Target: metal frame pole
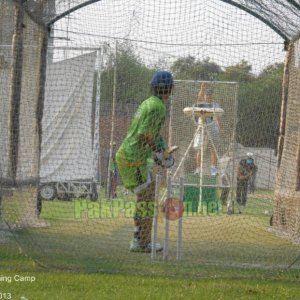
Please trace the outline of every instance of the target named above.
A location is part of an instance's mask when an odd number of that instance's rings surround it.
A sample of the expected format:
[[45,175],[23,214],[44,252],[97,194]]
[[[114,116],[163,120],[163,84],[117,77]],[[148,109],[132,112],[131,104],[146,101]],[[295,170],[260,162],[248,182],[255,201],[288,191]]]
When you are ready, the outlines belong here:
[[[177,250],[176,259],[179,260],[181,259],[182,255],[182,220],[183,216],[178,219],[178,224],[177,241]],[[180,200],[183,204],[184,192],[184,181],[183,177],[180,177]]]
[[153,222],[152,239],[151,253],[151,257],[153,260],[156,256],[156,244],[157,240],[158,222],[159,204],[159,191],[161,180],[161,175],[156,175],[155,192],[154,214]]
[[97,183],[100,184],[101,180],[100,176],[101,172],[100,167],[100,139],[99,141],[100,135],[100,127],[99,129],[100,123],[100,101],[101,93],[100,95],[101,74],[103,59],[102,60],[103,55],[103,52],[101,48],[97,50],[95,69],[97,78],[96,79],[96,97],[95,101],[94,126],[93,147],[94,165],[94,178]]
[[115,112],[116,102],[117,82],[117,57],[118,45],[118,41],[116,41],[115,50],[115,56],[114,75],[113,90],[112,109],[112,117],[110,143],[109,159],[108,163],[107,172],[108,173],[107,178],[107,195],[110,200],[113,193],[109,192],[111,188],[111,179],[110,168],[112,160],[113,148],[115,125]]
[[[165,216],[165,229],[164,244],[163,255],[163,259],[165,262],[168,258],[169,242],[169,234],[170,226],[169,222],[170,222],[166,215]],[[171,196],[171,178],[170,175],[167,181],[167,198],[168,200]],[[165,214],[167,214],[167,210],[165,210]]]
[[204,126],[205,122],[202,117],[199,117],[199,125],[198,125],[201,129],[201,153],[200,157],[201,161],[200,166],[199,187],[199,197],[198,210],[197,208],[198,213],[201,213],[202,205],[202,195],[203,177],[203,169],[204,151],[204,144],[205,138],[204,133],[205,135],[205,130]]

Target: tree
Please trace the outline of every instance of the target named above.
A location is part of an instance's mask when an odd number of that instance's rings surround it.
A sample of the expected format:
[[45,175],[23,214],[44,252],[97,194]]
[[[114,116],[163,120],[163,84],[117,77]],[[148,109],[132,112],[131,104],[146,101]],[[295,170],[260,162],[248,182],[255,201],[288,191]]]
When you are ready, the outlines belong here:
[[258,78],[267,78],[271,79],[274,78],[275,80],[278,79],[282,79],[283,72],[284,66],[284,64],[282,63],[275,63],[275,64],[267,66],[266,68],[262,70],[263,71],[259,74]]
[[103,72],[101,78],[101,101],[108,102],[112,101],[113,91],[114,64],[117,63],[117,72],[116,95],[118,103],[140,102],[146,98],[150,90],[149,83],[153,74],[154,70],[150,69],[144,65],[136,54],[134,53],[130,44],[124,44],[119,46],[117,53],[117,59],[115,59],[115,54],[111,54],[108,60],[107,67]]
[[226,67],[222,72],[222,68],[208,58],[201,61],[192,56],[188,56],[177,59],[172,65],[171,69],[176,79],[187,80],[205,80],[232,81],[239,83],[238,102],[238,108],[237,141],[241,143],[245,146],[262,147],[269,147],[274,148],[276,145],[276,137],[278,130],[280,117],[281,91],[281,85],[283,73],[283,65],[277,63],[266,67],[259,75],[255,76],[252,72],[252,67],[247,61],[243,60],[236,64]]
[[254,75],[251,73],[252,67],[247,61],[243,60],[239,63],[231,66],[225,67],[225,68],[224,72],[220,73],[218,77],[219,81],[231,81],[242,82],[246,82],[250,81],[254,79]]
[[186,56],[188,57],[183,57],[176,60],[171,66],[171,70],[174,75],[175,79],[186,80],[211,80],[216,78],[221,71],[222,73],[221,67],[215,63],[211,61],[209,57],[208,57],[203,60],[196,60],[196,58],[192,56]]
[[266,147],[275,148],[277,141],[277,135],[279,126],[282,88],[283,68],[283,64],[268,65],[256,78],[249,82],[241,83],[239,90],[238,105],[238,115],[237,138],[239,142],[246,146]]

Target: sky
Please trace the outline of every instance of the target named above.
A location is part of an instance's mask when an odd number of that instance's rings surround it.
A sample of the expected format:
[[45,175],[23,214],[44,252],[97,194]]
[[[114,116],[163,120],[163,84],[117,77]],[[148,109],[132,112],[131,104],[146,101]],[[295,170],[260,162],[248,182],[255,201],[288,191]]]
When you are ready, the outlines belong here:
[[258,73],[265,67],[276,62],[283,62],[285,55],[282,38],[260,21],[247,13],[230,5],[218,0],[167,0],[163,1],[143,0],[103,0],[72,13],[68,18],[62,19],[55,24],[55,45],[83,47],[98,47],[104,43],[108,43],[113,51],[116,38],[119,44],[129,40],[136,53],[144,63],[150,66],[160,65],[167,67],[178,58],[190,55],[202,60],[208,57],[213,61],[223,67],[238,63],[242,60],[246,60],[252,65],[254,73]]

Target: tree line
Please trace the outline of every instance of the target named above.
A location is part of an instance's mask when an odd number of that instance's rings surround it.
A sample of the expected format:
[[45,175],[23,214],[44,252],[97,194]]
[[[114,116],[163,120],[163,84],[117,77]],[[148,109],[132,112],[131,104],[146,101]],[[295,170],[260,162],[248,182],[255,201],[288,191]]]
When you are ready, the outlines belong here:
[[[202,80],[233,81],[239,83],[237,115],[238,119],[236,136],[238,142],[246,146],[275,148],[277,141],[277,133],[279,128],[282,86],[283,70],[283,63],[275,63],[266,67],[258,74],[252,73],[252,66],[247,61],[243,60],[236,64],[226,67],[222,67],[214,62],[208,57],[202,60],[197,59],[192,56],[180,57],[171,64],[170,69],[176,80]],[[118,104],[135,103],[139,103],[148,97],[150,90],[149,83],[153,74],[158,67],[148,67],[134,52],[131,47],[123,46],[118,49],[117,60],[113,55],[108,58],[104,70],[101,75],[101,101],[108,102],[112,101],[113,94],[114,70],[115,62],[117,67],[116,94],[116,100]]]

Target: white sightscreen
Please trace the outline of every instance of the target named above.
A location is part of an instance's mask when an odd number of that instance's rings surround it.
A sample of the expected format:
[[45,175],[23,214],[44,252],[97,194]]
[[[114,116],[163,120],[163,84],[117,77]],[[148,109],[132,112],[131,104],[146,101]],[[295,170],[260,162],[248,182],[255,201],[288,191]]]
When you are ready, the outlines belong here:
[[76,180],[84,180],[93,178],[93,170],[92,165],[93,161],[92,148],[92,110],[93,80],[96,57],[96,52],[90,53],[54,63],[48,66],[47,72],[45,94],[45,101],[42,125],[42,138],[41,167],[40,174],[42,182],[46,182]]

